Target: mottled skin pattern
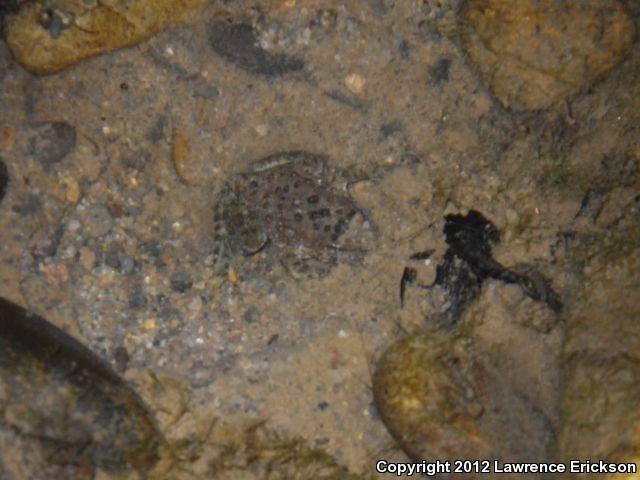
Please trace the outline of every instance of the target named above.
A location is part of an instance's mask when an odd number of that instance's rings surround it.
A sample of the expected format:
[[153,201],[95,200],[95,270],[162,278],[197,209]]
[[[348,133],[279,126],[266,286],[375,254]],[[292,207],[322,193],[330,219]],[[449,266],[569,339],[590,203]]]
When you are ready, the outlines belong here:
[[250,256],[269,248],[269,257],[281,261],[292,270],[318,276],[325,274],[336,264],[338,254],[341,249],[338,243],[358,209],[344,188],[346,182],[342,178],[342,172],[328,164],[325,157],[302,152],[287,152],[273,155],[254,163],[248,171],[231,177],[219,195],[215,206],[215,236],[216,272],[221,273],[225,272],[233,258],[239,256]]

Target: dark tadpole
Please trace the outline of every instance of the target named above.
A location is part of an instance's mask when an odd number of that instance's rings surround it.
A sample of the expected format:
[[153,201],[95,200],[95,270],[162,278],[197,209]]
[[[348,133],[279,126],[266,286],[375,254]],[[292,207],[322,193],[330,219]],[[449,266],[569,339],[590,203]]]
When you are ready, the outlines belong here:
[[112,472],[133,469],[146,470],[155,464],[161,439],[151,414],[139,396],[110,366],[78,341],[44,319],[5,299],[0,298],[0,390],[6,393],[0,397],[0,429],[8,428],[22,438],[35,442],[33,447],[55,454],[57,464],[64,465],[86,464]]
[[253,26],[246,24],[234,24],[227,21],[215,21],[209,26],[209,39],[213,51],[238,67],[250,72],[267,76],[277,76],[302,70],[305,65],[303,61],[296,57],[284,54],[270,53],[259,46],[259,41]]
[[[549,281],[532,267],[525,265],[518,265],[513,269],[506,268],[492,258],[492,249],[500,242],[500,235],[496,227],[479,212],[472,209],[467,215],[454,214],[445,216],[444,234],[448,247],[442,263],[437,268],[434,286],[439,286],[446,294],[449,306],[443,315],[442,324],[449,327],[455,325],[462,314],[480,293],[482,283],[488,279],[500,280],[506,283],[519,285],[528,296],[534,300],[546,303],[554,312],[559,313],[563,307],[560,297],[553,289]],[[404,273],[401,282],[401,304],[403,300],[406,284],[411,282],[416,278],[406,278]],[[410,258],[414,259],[419,254],[415,254]]]

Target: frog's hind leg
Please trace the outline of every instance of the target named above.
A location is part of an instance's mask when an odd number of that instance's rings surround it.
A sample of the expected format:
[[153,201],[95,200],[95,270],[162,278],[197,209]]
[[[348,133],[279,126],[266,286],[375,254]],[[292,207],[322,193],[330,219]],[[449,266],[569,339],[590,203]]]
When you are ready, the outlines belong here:
[[215,275],[221,276],[226,274],[231,264],[232,253],[227,233],[225,227],[220,228],[216,221],[214,235],[213,260],[213,268]]

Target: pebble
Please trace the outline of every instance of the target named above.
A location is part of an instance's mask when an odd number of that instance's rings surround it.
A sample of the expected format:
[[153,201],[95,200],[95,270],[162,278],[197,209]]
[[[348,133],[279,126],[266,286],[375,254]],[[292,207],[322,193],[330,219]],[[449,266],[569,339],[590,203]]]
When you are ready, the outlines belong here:
[[258,322],[260,319],[260,312],[255,307],[251,307],[244,313],[243,317],[244,321],[249,324]]
[[65,198],[68,202],[75,203],[79,201],[81,193],[79,185],[77,181],[72,177],[67,177],[62,179],[60,183],[65,193]]
[[85,212],[84,225],[85,232],[90,236],[95,238],[104,236],[113,228],[113,219],[107,207],[103,205],[95,205],[87,208]]
[[147,302],[142,286],[137,283],[133,285],[130,291],[128,302],[130,309],[137,309],[146,306]]
[[78,220],[74,219],[75,220],[71,220],[68,224],[68,230],[71,231],[76,231],[80,228],[81,224]]
[[212,100],[217,98],[220,94],[219,89],[213,85],[208,84],[204,83],[196,83],[193,87],[192,95],[198,98],[202,98],[206,100]]
[[96,260],[96,256],[94,252],[90,249],[86,247],[82,247],[79,251],[80,262],[85,269],[89,271],[95,266]]
[[120,254],[120,250],[118,246],[113,246],[106,251],[104,255],[104,263],[115,270],[119,270],[121,265]]
[[143,329],[147,330],[151,330],[155,329],[156,325],[156,320],[153,318],[148,318],[150,319],[146,319],[143,323]]
[[444,57],[442,57],[433,65],[429,69],[429,80],[432,85],[438,85],[445,82],[449,79],[450,68],[451,64],[451,59]]
[[28,141],[27,153],[34,159],[45,166],[50,166],[61,161],[75,148],[77,135],[75,127],[66,122],[47,122],[37,124],[31,129]]
[[187,306],[188,310],[192,317],[194,317],[199,316],[202,310],[203,306],[203,302],[199,295],[194,297],[194,298],[190,300]]
[[124,372],[127,368],[130,358],[127,350],[125,346],[120,346],[115,349],[114,354],[114,360],[116,365],[116,369],[120,372]]
[[7,126],[0,128],[0,150],[9,150],[12,146],[16,136],[16,129],[12,127]]
[[64,263],[60,262],[47,262],[40,265],[40,269],[44,274],[47,280],[50,284],[57,285],[61,285],[67,283],[70,279],[70,275],[68,269]]
[[210,46],[214,52],[236,66],[248,72],[268,76],[278,76],[302,70],[305,65],[303,60],[297,57],[280,53],[272,53],[261,47],[256,32],[250,24],[231,24],[225,21],[215,21],[210,24],[209,31]]
[[135,264],[135,263],[132,257],[127,255],[125,255],[121,257],[120,272],[124,274],[128,274],[132,272],[134,270]]
[[366,81],[363,76],[356,73],[351,73],[345,77],[344,82],[346,87],[353,93],[358,94],[362,92],[364,88]]
[[179,293],[183,293],[190,289],[193,285],[193,281],[189,273],[185,272],[177,272],[171,275],[170,282],[172,290]]

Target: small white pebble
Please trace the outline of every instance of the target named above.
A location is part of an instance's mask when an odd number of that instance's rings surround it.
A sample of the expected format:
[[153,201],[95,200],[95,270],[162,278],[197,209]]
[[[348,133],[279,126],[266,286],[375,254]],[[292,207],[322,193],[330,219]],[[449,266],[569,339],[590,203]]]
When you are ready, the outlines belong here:
[[172,47],[170,46],[169,46],[165,48],[165,54],[167,57],[171,57],[174,56],[175,53]]
[[356,73],[351,73],[345,77],[344,82],[347,88],[352,92],[358,94],[362,92],[364,88],[366,82],[364,77]]
[[338,336],[341,338],[346,338],[348,335],[346,331],[341,329],[340,331],[339,329]]
[[296,41],[300,44],[307,45],[310,43],[311,35],[311,31],[308,27],[303,29],[299,32],[298,33]]
[[267,135],[268,131],[268,127],[266,125],[262,124],[255,126],[255,128],[256,132],[261,136],[263,137]]
[[109,126],[105,125],[102,128],[102,133],[105,135],[109,135],[111,132],[111,130]]
[[428,266],[431,265],[432,261],[432,260],[428,258],[428,260],[427,258],[424,262],[424,265]]
[[204,343],[204,339],[201,337],[197,337],[195,341],[196,343],[196,344],[200,345]]
[[68,229],[71,231],[75,231],[79,229],[81,225],[80,222],[80,221],[73,219],[75,220],[71,220],[68,225]]

